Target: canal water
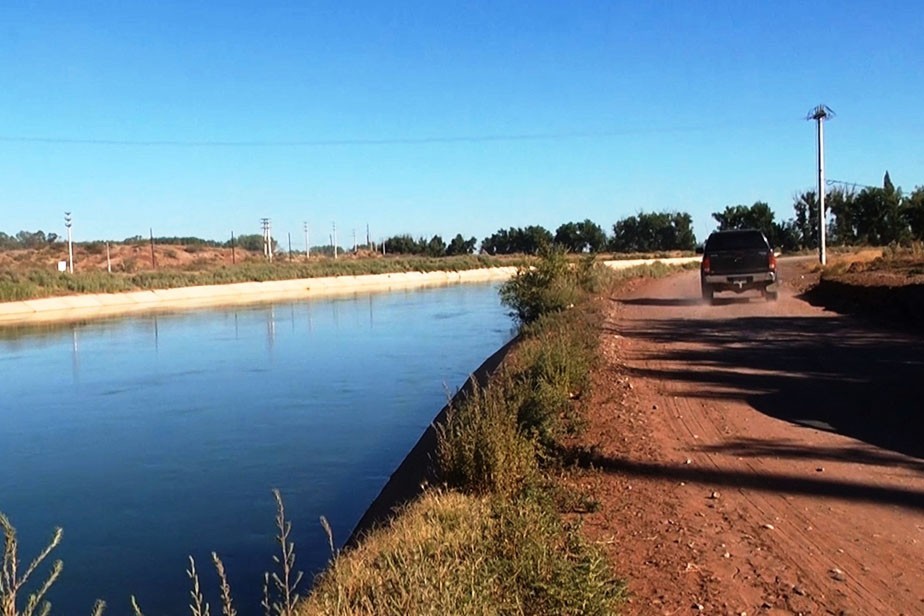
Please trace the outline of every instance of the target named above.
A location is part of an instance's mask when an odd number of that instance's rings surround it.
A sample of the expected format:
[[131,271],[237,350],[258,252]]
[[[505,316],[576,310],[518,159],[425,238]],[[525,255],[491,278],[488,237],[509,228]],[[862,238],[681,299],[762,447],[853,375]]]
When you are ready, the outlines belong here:
[[215,612],[218,586],[209,557],[213,549],[223,558],[240,613],[258,613],[264,572],[273,570],[275,504],[270,490],[280,488],[294,529],[298,567],[309,580],[331,557],[319,517],[329,519],[337,545],[345,541],[366,508],[446,400],[482,361],[512,336],[512,323],[498,300],[496,285],[461,285],[449,287],[216,310],[153,315],[40,329],[0,330],[0,508],[19,530],[21,560],[29,562],[58,525],[64,528],[63,545],[53,554],[64,561],[64,571],[49,595],[57,614],[88,613],[96,598],[107,600],[110,613],[129,613],[129,595],[135,595],[146,615],[183,613],[188,598],[187,555],[193,555]]

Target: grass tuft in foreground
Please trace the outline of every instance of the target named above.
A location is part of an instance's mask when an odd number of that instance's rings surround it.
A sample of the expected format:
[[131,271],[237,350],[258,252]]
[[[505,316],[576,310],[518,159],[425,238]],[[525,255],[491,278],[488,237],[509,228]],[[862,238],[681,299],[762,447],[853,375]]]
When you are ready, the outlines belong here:
[[622,598],[624,587],[614,579],[601,555],[585,544],[575,528],[564,523],[546,500],[527,495],[511,498],[499,495],[480,496],[433,490],[405,510],[390,527],[370,534],[357,548],[335,560],[321,577],[298,613],[303,616],[325,615],[484,614],[614,614]]

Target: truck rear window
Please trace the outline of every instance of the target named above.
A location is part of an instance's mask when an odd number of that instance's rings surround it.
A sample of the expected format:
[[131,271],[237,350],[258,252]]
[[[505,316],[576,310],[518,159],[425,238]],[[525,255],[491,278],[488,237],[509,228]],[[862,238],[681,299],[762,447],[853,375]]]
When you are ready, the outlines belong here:
[[768,245],[762,234],[757,231],[742,231],[738,232],[725,232],[715,233],[710,236],[706,243],[705,250],[707,251],[758,250],[768,250]]

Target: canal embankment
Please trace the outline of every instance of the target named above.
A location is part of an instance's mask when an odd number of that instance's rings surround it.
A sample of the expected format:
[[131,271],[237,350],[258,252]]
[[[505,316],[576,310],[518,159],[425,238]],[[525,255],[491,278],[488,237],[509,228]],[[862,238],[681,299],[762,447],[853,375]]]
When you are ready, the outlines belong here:
[[[505,266],[456,271],[402,272],[362,275],[336,276],[222,284],[111,293],[88,293],[0,303],[0,326],[74,321],[160,311],[170,311],[356,294],[383,292],[463,283],[502,282],[510,279],[517,271],[517,267]],[[604,265],[614,269],[626,269],[655,262],[651,259],[605,260]],[[664,265],[680,265],[698,260],[690,257],[658,259]]]

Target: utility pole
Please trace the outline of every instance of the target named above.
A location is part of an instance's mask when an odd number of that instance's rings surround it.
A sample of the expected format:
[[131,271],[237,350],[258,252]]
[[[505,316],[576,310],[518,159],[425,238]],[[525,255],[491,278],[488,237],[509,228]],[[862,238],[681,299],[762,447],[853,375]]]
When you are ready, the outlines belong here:
[[819,220],[819,259],[822,266],[826,265],[826,220],[824,166],[824,140],[823,125],[825,119],[832,118],[836,115],[830,108],[823,104],[819,104],[806,115],[806,120],[815,120],[817,125],[817,158],[818,180]]
[[304,228],[305,242],[305,248],[306,260],[311,258],[310,257],[309,231],[309,226],[306,220],[303,224]]
[[336,223],[334,221],[332,224],[332,236],[333,256],[335,260],[338,257],[337,246]]
[[156,269],[155,245],[152,227],[149,228],[150,242],[151,253],[152,263],[152,269]]
[[263,232],[264,255],[271,263],[272,259],[272,245],[271,222],[270,218],[261,218],[261,224]]
[[353,243],[353,252],[355,255],[357,248],[357,239],[356,231],[355,227],[352,231]]
[[231,243],[232,261],[232,265],[236,264],[235,240],[235,238],[233,230],[231,232]]
[[287,231],[288,247],[288,260],[292,261],[291,260],[292,256],[292,252],[291,233]]
[[73,260],[72,229],[72,223],[71,212],[65,210],[65,214],[64,218],[67,231],[68,251],[68,265],[69,273],[73,274],[74,270],[73,265]]

